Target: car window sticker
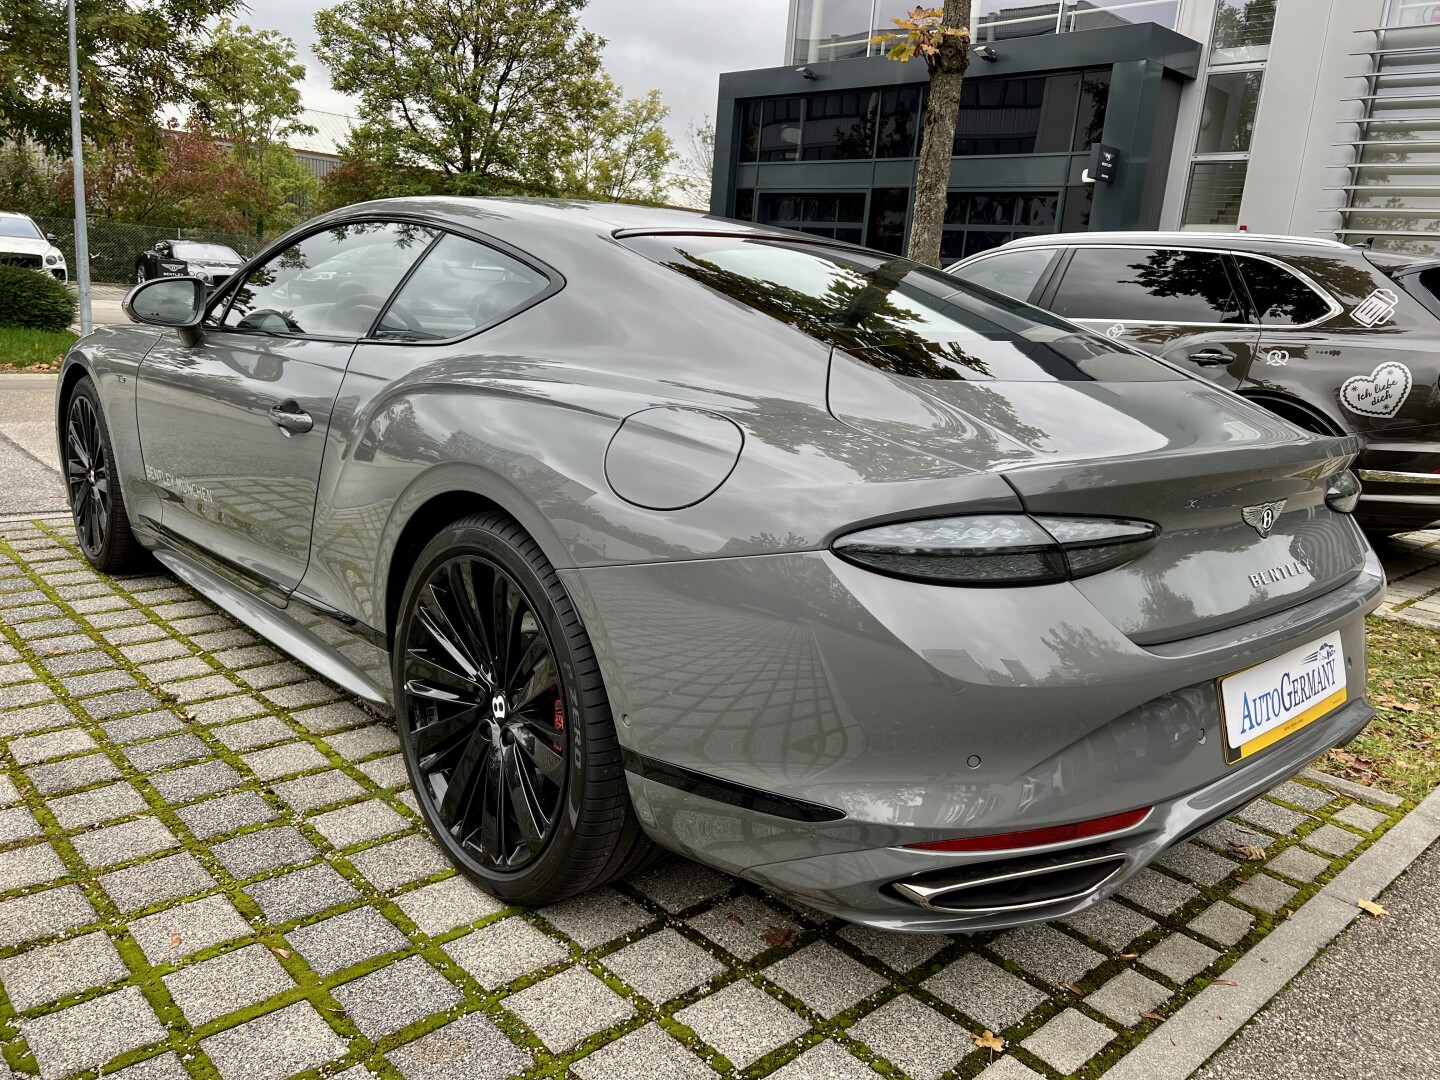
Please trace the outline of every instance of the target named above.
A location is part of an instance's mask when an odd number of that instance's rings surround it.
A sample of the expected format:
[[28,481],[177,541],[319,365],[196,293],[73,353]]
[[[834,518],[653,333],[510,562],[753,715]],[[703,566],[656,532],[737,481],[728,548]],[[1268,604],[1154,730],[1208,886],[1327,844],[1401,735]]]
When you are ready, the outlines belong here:
[[1343,405],[1352,412],[1362,415],[1388,418],[1396,415],[1410,394],[1414,382],[1409,367],[1397,362],[1385,362],[1376,367],[1371,375],[1353,376],[1342,385],[1340,395]]
[[1389,289],[1377,288],[1351,311],[1352,318],[1358,323],[1368,328],[1373,328],[1391,320],[1399,301],[1398,295]]
[[1108,328],[1105,332],[1107,336],[1113,339],[1118,339],[1126,333],[1126,328],[1123,324],[1117,323]]

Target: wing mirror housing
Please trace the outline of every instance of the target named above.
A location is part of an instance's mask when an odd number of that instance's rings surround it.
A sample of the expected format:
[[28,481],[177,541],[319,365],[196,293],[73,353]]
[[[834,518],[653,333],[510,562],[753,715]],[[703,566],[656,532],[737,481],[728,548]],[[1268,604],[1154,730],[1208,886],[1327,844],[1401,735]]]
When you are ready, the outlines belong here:
[[179,332],[180,339],[187,345],[195,345],[200,338],[199,328],[204,315],[208,293],[208,286],[197,277],[183,276],[155,279],[135,286],[122,301],[122,308],[131,320],[143,324],[175,329]]
[[58,243],[59,239],[57,235],[53,233],[45,233],[45,239],[52,244]]

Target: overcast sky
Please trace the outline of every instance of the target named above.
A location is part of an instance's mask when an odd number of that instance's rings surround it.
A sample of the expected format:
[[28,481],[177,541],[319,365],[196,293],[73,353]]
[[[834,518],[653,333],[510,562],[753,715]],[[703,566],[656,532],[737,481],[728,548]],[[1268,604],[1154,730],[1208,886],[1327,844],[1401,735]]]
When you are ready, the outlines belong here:
[[[671,112],[667,127],[680,150],[685,125],[715,111],[719,72],[778,65],[783,59],[787,0],[591,0],[582,17],[583,25],[606,38],[605,67],[630,97],[659,88]],[[257,28],[275,28],[295,40],[308,71],[303,91],[307,107],[352,114],[351,102],[330,88],[328,72],[309,50],[314,40],[314,13],[335,0],[249,0],[250,14],[241,20]]]

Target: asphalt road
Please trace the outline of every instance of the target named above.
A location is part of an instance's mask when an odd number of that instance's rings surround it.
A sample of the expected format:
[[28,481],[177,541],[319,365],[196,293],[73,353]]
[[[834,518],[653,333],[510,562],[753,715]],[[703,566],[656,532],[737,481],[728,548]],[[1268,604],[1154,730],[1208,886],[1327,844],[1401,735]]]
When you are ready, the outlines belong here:
[[1389,913],[1381,918],[1363,916],[1246,1027],[1220,1054],[1194,1076],[1194,1080],[1431,1080],[1440,1078],[1440,909],[1440,847],[1433,846],[1379,900]]
[[47,374],[0,374],[0,516],[66,513],[67,509],[52,414],[54,406],[55,376]]

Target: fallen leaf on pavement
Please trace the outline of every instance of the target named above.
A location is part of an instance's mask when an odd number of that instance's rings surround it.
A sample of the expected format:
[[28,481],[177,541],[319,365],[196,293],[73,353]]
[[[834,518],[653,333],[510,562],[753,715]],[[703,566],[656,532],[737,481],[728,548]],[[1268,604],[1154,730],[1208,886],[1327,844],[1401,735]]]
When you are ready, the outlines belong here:
[[1362,899],[1356,901],[1357,906],[1371,915],[1375,917],[1380,917],[1388,914],[1387,910],[1381,905],[1372,901]]
[[178,948],[182,943],[182,935],[177,932],[172,932],[170,935],[170,948]]
[[1267,857],[1264,849],[1249,843],[1230,841],[1227,845],[1227,850],[1247,861],[1262,861]]
[[1136,960],[1140,954],[1132,952],[1130,953],[1123,953],[1118,957],[1122,960]]
[[1071,983],[1062,981],[1058,985],[1067,990],[1079,996],[1084,996],[1084,992],[1077,986]]
[[1232,980],[1222,979],[1213,980],[1214,984],[1230,986],[1238,986],[1238,983]]
[[798,931],[778,926],[772,926],[760,935],[762,939],[767,945],[789,947],[793,945],[798,937]]
[[732,913],[727,915],[727,919],[739,927],[744,925],[743,919]]
[[1162,1021],[1166,1018],[1156,1013],[1143,1011],[1138,1014],[1143,1018]]
[[289,958],[292,954],[291,950],[277,947],[272,947],[272,951],[283,958]]
[[1002,1051],[1005,1046],[1005,1038],[995,1035],[990,1029],[985,1029],[983,1035],[972,1034],[972,1039],[976,1047]]

